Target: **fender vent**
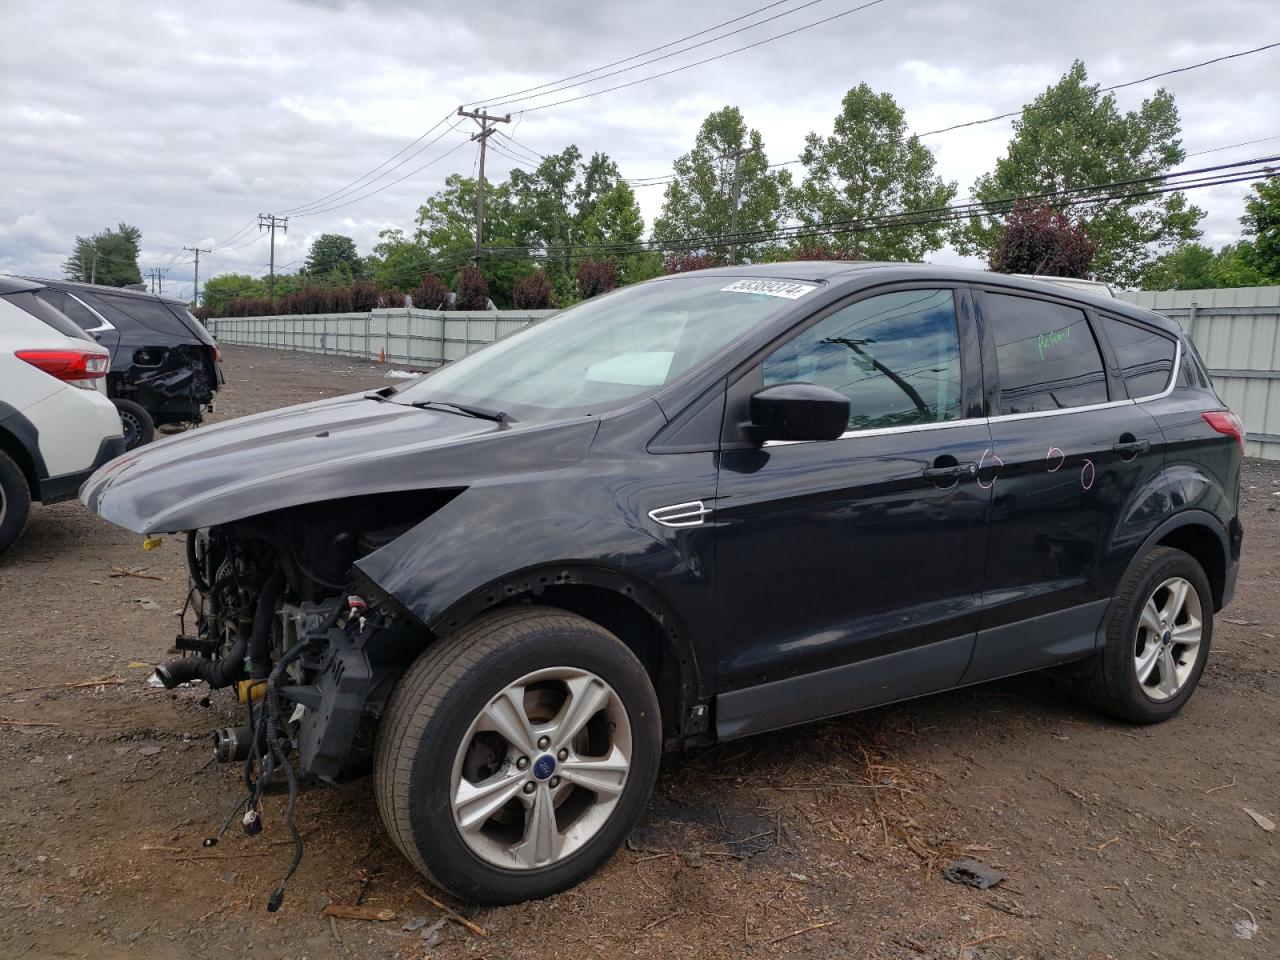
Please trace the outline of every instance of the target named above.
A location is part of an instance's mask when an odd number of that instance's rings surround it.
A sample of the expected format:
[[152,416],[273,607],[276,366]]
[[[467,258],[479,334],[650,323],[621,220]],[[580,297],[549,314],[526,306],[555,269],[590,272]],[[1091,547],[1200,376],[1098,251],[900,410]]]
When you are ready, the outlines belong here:
[[672,528],[692,527],[702,525],[706,516],[712,513],[712,508],[705,506],[701,500],[660,507],[650,511],[648,515],[652,520],[661,525]]

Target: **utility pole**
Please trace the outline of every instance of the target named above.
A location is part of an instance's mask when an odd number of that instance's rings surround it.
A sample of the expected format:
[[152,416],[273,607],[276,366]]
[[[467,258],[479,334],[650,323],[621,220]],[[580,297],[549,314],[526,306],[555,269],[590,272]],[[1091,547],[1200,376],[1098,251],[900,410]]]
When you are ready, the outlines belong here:
[[744,147],[735,151],[730,155],[734,163],[731,193],[731,208],[730,235],[735,238],[730,242],[730,262],[736,264],[738,260],[738,245],[736,239],[739,227],[739,211],[741,191],[741,182],[740,178],[741,160],[754,151],[749,147]]
[[193,302],[195,306],[199,306],[199,258],[202,253],[210,253],[212,250],[196,247],[185,247],[181,248],[194,254]]
[[480,142],[479,154],[476,211],[476,234],[475,253],[472,260],[474,266],[479,267],[483,256],[483,237],[485,166],[486,143],[488,138],[496,129],[492,124],[499,123],[509,123],[511,118],[510,114],[501,117],[491,116],[484,111],[466,111],[460,106],[457,111],[457,115],[475,120],[480,125],[480,130],[471,136],[471,140]]
[[270,229],[270,254],[269,297],[274,304],[274,272],[275,250],[275,236],[277,227],[287,232],[288,217],[279,217],[273,214],[259,214],[258,220],[260,231],[265,227]]
[[163,294],[163,282],[164,274],[167,273],[167,268],[152,268],[148,273],[150,284],[150,289],[152,293]]

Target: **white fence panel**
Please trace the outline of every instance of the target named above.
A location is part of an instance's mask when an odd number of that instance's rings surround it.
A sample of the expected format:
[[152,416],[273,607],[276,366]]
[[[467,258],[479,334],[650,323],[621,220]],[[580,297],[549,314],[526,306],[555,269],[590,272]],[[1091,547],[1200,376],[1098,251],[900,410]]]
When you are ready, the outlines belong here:
[[1122,292],[1118,296],[1178,321],[1189,334],[1209,370],[1220,397],[1243,419],[1248,435],[1246,454],[1267,459],[1280,459],[1280,286],[1267,286],[1184,291]]

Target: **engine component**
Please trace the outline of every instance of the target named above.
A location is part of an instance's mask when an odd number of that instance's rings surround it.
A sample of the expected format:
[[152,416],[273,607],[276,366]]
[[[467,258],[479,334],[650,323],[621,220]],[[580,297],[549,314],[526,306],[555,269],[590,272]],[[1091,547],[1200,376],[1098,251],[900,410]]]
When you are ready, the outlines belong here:
[[248,726],[222,728],[213,732],[214,756],[218,762],[241,762],[248,758],[250,751],[252,735]]

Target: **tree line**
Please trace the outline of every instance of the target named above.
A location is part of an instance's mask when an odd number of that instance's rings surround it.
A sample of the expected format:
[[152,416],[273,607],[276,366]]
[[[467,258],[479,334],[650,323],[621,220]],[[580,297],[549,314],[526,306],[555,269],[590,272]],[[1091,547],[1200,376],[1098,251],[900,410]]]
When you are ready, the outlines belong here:
[[[911,132],[894,97],[862,83],[846,92],[828,133],[810,132],[798,159],[771,163],[763,137],[733,105],[706,116],[689,151],[676,159],[665,183],[663,205],[648,235],[633,186],[604,152],[585,156],[574,144],[485,187],[485,256],[473,268],[476,180],[456,173],[418,207],[412,227],[383,230],[370,253],[361,255],[350,237],[329,233],[314,240],[297,275],[276,275],[274,305],[262,278],[226,273],[204,284],[207,313],[326,312],[408,303],[449,309],[483,309],[487,306],[559,307],[621,285],[672,272],[728,263],[798,259],[921,260],[948,244],[1002,272],[1088,277],[1127,287],[1169,288],[1280,283],[1280,182],[1272,176],[1254,185],[1245,207],[1241,240],[1216,251],[1199,242],[1204,212],[1179,191],[1147,192],[1117,185],[1151,182],[1186,160],[1175,98],[1163,88],[1130,112],[1092,83],[1078,61],[1063,77],[1022,109],[1005,154],[971,186],[969,204],[956,215],[957,183],[938,176],[934,154]],[[79,238],[67,271],[85,261]]]

